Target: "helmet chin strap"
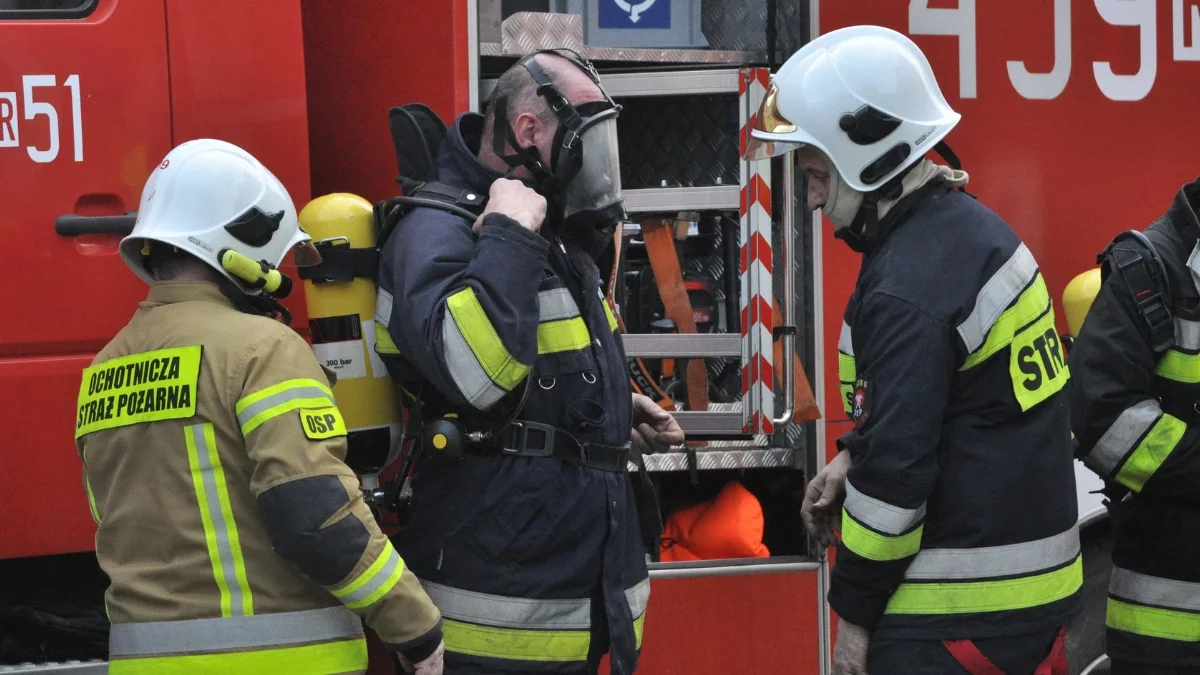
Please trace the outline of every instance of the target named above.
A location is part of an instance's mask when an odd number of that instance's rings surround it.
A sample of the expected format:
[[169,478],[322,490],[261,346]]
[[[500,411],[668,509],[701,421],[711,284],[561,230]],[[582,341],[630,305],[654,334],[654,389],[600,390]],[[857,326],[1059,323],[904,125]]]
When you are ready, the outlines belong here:
[[835,231],[835,237],[841,239],[856,253],[865,253],[876,243],[881,235],[878,204],[882,200],[896,200],[902,195],[902,180],[913,167],[909,166],[878,189],[864,194],[862,203],[849,226]]

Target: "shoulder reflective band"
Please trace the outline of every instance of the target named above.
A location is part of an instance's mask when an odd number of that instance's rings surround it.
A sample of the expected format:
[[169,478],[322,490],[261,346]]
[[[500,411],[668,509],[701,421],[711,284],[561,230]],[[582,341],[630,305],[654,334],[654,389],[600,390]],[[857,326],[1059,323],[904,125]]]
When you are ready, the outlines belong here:
[[451,296],[446,301],[448,311],[443,320],[443,345],[445,364],[460,392],[475,408],[488,409],[516,387],[528,374],[530,366],[517,361],[505,347],[471,288],[467,287]]
[[590,599],[531,599],[492,595],[458,589],[429,582],[422,582],[427,594],[441,612],[444,620],[444,637],[447,651],[486,658],[540,662],[565,662],[586,661],[590,645],[591,606]]
[[1020,295],[1012,306],[1007,309],[989,326],[986,341],[967,357],[959,370],[968,370],[982,363],[1011,343],[1017,335],[1024,332],[1026,328],[1052,310],[1052,302],[1043,278],[1039,273],[1028,288]]
[[602,304],[605,312],[606,317],[609,327],[612,332],[616,332],[620,326],[608,301],[604,300]]
[[214,577],[219,591],[222,617],[253,615],[253,600],[247,577],[237,526],[232,511],[227,484],[216,444],[213,424],[191,425],[185,429],[185,442],[195,491]]
[[1037,321],[1017,333],[1013,338],[1010,351],[1009,370],[1015,397],[1022,410],[1027,411],[1062,389],[1070,377],[1064,351],[1060,342],[1052,310],[1047,310]]
[[113,359],[84,369],[78,398],[76,438],[92,432],[142,423],[193,417],[196,409],[196,389],[201,361],[202,347],[198,345],[151,351]]
[[1145,575],[1114,566],[1110,582],[1106,625],[1114,629],[1145,636],[1191,642],[1200,641],[1200,583],[1188,582]]
[[633,587],[625,590],[625,594],[634,620],[635,644],[635,649],[641,649],[645,617],[651,592],[649,579],[647,578]]
[[299,413],[306,437],[313,440],[319,440],[347,435],[347,430],[340,411],[336,406],[318,409],[302,409]]
[[332,593],[350,609],[362,609],[370,606],[386,595],[400,580],[404,571],[404,562],[389,540],[385,540],[384,549],[371,565],[367,569],[343,586],[332,589]]
[[901,559],[918,554],[923,530],[923,524],[910,531],[899,535],[889,535],[877,532],[858,522],[844,506],[843,511],[843,544],[852,552],[866,559],[877,561],[889,561]]
[[271,419],[294,410],[309,408],[322,408],[336,405],[331,391],[328,386],[316,380],[305,378],[298,378],[285,381],[258,391],[239,400],[235,407],[236,412],[243,436],[247,436],[260,426]]
[[854,392],[854,384],[857,376],[856,369],[856,364],[852,342],[852,334],[849,325],[843,322],[842,329],[838,344],[839,386],[842,396],[843,407],[846,413],[850,414],[853,408],[852,400]]
[[[1014,304],[1022,304],[1017,300],[1030,286],[1038,272],[1036,260],[1022,242],[1012,255],[993,275],[984,285],[977,296],[971,314],[958,326],[957,330],[969,354],[973,354],[983,348],[992,345],[985,345],[985,339],[990,340],[989,334],[1002,317],[1012,309]],[[1007,330],[1002,330],[1010,339],[1018,325],[1010,325]],[[1041,313],[1041,307],[1038,312],[1027,319],[1031,320]],[[989,354],[998,350],[1002,346],[989,350]],[[982,355],[977,362],[988,358]],[[1016,316],[1008,320],[1014,324]]]

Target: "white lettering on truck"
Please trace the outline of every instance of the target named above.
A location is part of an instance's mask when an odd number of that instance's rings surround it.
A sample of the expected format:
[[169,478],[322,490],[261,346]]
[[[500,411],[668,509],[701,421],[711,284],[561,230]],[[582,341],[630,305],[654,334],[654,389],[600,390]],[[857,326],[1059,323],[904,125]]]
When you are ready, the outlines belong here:
[[[1108,98],[1115,101],[1137,101],[1146,97],[1152,89],[1157,75],[1157,0],[1092,0],[1096,12],[1108,25],[1139,28],[1139,64],[1136,72],[1126,75],[1114,74],[1109,61],[1092,62],[1093,77],[1099,90]],[[976,0],[959,0],[958,8],[929,8],[929,0],[909,0],[909,34],[917,35],[954,36],[959,39],[959,94],[961,98],[977,98],[976,36]],[[1022,61],[1010,61],[1006,63],[1010,82],[1016,91],[1026,99],[1055,99],[1064,91],[1071,74],[1071,0],[1053,0],[1054,65],[1048,73],[1030,73]],[[1185,12],[1185,0],[1172,0],[1172,21],[1173,27],[1172,56],[1175,61],[1200,61],[1200,8],[1191,3],[1189,12]],[[1184,39],[1190,18],[1191,44]]]
[[[49,137],[28,144],[24,147],[30,159],[37,163],[47,163],[55,161],[60,153],[60,117],[58,111],[52,103],[38,100],[41,89],[58,86],[56,75],[23,75],[20,103],[18,107],[18,92],[0,92],[0,148],[20,147],[20,121],[32,121],[44,116],[48,123]],[[82,162],[84,158],[81,92],[79,74],[70,74],[61,85],[71,91],[71,109],[70,113],[75,162]],[[23,114],[18,114],[19,107],[23,110]]]

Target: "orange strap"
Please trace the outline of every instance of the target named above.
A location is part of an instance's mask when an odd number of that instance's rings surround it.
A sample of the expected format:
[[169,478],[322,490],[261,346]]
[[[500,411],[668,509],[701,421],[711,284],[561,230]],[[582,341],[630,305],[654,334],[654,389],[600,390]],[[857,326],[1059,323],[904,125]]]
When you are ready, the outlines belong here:
[[[668,318],[675,322],[680,334],[697,334],[697,329],[692,307],[686,291],[675,245],[674,230],[669,222],[659,219],[651,219],[642,222],[642,232],[654,277]],[[709,407],[707,366],[703,359],[695,358],[688,361],[686,382],[687,386],[687,402],[690,410],[707,411]]]
[[[636,374],[629,379],[634,392],[648,396],[654,400],[663,410],[671,411],[675,409],[674,402],[661,388],[651,375],[641,358],[634,358],[630,369]],[[616,307],[615,298],[615,291],[620,280],[620,263],[623,244],[623,228],[619,223],[614,233],[614,255],[605,298],[618,324],[618,330],[623,334],[627,332],[624,322]],[[647,388],[639,386],[639,379],[645,383]]]

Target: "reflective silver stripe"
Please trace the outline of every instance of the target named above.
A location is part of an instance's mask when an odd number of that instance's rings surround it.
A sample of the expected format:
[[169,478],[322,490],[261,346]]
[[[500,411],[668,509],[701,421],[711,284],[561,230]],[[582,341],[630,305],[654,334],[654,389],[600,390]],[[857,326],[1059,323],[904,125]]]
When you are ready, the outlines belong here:
[[1174,318],[1176,348],[1192,351],[1200,351],[1200,322],[1186,320],[1179,318]]
[[854,353],[852,341],[852,334],[851,329],[847,323],[843,322],[838,344],[838,350],[841,352],[850,356],[854,356]]
[[297,387],[284,390],[259,401],[247,407],[237,415],[239,426],[244,427],[259,414],[274,407],[294,400],[311,399],[326,399],[331,407],[336,405],[333,398],[319,387]]
[[900,535],[910,530],[922,520],[926,513],[926,505],[922,504],[917,509],[903,509],[860,493],[847,479],[844,484],[846,493],[844,504],[845,510],[858,521],[879,532],[890,535]]
[[424,589],[444,618],[476,624],[504,628],[542,630],[590,630],[591,599],[552,599],[540,600],[492,595],[459,589],[423,580]]
[[1114,566],[1110,580],[1109,593],[1119,598],[1153,606],[1185,610],[1193,612],[1200,612],[1200,583],[1180,581],[1147,575]]
[[403,564],[400,556],[393,546],[387,545],[386,550],[387,560],[371,579],[361,587],[350,593],[342,595],[338,592],[334,593],[346,606],[357,609],[360,604],[381,588],[384,584],[388,582],[398,566]]
[[979,292],[972,312],[957,329],[969,353],[973,353],[984,345],[988,333],[996,320],[1020,295],[1023,290],[1034,278],[1039,270],[1036,261],[1026,246],[1022,243],[1010,258],[988,281]]
[[238,650],[306,643],[315,643],[363,636],[362,622],[354,613],[343,607],[336,606],[315,610],[233,617],[138,623],[114,623],[111,627],[109,639],[110,656],[116,658],[162,654]]
[[377,293],[375,316],[375,321],[386,328],[389,324],[393,306],[393,298],[392,294],[380,288]]
[[475,407],[482,410],[489,408],[503,398],[506,392],[492,381],[473,353],[451,313],[447,310],[443,322],[443,346],[447,369],[465,399]]
[[230,597],[230,611],[233,616],[244,616],[243,602],[244,596],[238,580],[234,554],[230,540],[228,526],[222,511],[220,497],[212,463],[210,459],[208,443],[204,432],[205,424],[188,426],[184,432],[191,435],[196,452],[196,459],[206,499],[209,519],[211,523],[221,566],[221,572]]
[[626,590],[625,593],[634,621],[644,615],[648,606],[651,591],[649,577],[638,584]]
[[544,322],[575,317],[581,315],[578,307],[567,289],[559,288],[539,292],[539,322]]
[[1133,451],[1139,439],[1144,436],[1162,415],[1160,404],[1154,399],[1147,399],[1125,410],[1107,430],[1087,456],[1084,463],[1096,472],[1106,476],[1111,474],[1128,454]]
[[1080,554],[1080,544],[1077,527],[1073,526],[1069,530],[1047,538],[1009,545],[968,549],[925,549],[920,551],[906,571],[905,578],[911,580],[961,580],[1023,575],[1045,570],[1070,563]]

